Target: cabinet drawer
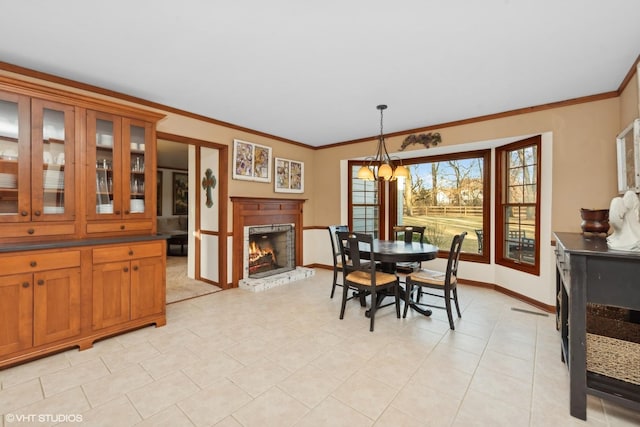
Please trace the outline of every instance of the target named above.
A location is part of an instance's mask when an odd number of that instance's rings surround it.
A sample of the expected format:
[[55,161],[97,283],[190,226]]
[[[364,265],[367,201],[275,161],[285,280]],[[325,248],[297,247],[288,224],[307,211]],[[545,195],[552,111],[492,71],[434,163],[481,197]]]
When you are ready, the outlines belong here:
[[1,231],[2,237],[11,238],[19,237],[22,238],[50,236],[65,235],[72,235],[76,233],[76,225],[73,223],[65,223],[61,224],[51,223],[42,223],[36,224],[31,223],[27,224],[3,224]]
[[151,231],[153,225],[151,220],[144,220],[142,221],[119,221],[106,223],[91,223],[87,224],[87,234],[105,233],[119,233],[147,231]]
[[2,274],[11,274],[31,272],[36,272],[46,270],[52,270],[80,266],[80,250],[61,251],[46,253],[33,252],[20,255],[14,255],[0,258],[0,261],[3,265]]
[[134,259],[163,256],[163,249],[162,242],[154,242],[151,243],[124,245],[113,246],[97,248],[93,248],[93,264],[131,260]]

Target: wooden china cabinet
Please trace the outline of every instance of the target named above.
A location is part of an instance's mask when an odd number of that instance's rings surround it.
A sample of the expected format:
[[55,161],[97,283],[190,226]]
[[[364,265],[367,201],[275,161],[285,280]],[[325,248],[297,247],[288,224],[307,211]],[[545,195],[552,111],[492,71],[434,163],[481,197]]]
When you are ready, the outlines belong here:
[[166,240],[156,234],[155,201],[156,193],[155,123],[163,116],[153,112],[0,76],[0,265],[0,369],[71,347],[88,348],[98,339],[150,324],[165,325],[165,294]]

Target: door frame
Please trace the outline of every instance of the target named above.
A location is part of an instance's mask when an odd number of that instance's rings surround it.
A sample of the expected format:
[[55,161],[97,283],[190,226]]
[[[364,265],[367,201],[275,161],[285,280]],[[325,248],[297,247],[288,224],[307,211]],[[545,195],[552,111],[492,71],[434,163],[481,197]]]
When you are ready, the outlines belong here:
[[[217,149],[219,153],[219,171],[217,183],[218,187],[218,198],[217,202],[219,223],[219,232],[206,231],[206,234],[218,236],[218,260],[219,282],[215,284],[212,280],[201,277],[201,238],[202,234],[200,212],[200,197],[194,197],[195,201],[194,235],[195,279],[218,286],[223,289],[231,288],[228,278],[227,263],[228,243],[228,180],[227,180],[229,164],[229,149],[227,145],[169,133],[157,131],[155,138],[195,146],[195,171],[188,171],[195,174],[197,183],[202,173],[200,166],[201,148]],[[196,184],[195,191],[199,195],[199,188]]]

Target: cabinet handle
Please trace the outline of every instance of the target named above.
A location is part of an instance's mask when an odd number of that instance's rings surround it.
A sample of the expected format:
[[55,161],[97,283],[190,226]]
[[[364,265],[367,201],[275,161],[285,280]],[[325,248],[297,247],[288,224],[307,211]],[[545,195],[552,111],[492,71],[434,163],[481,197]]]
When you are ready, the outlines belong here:
[[129,210],[125,210],[125,214],[127,215],[131,213],[130,212]]
[[31,267],[35,267],[37,266],[37,262],[35,261],[31,261],[30,264]]
[[135,253],[134,252],[133,250],[129,250],[128,255],[131,256]]
[[125,229],[125,225],[124,224],[120,226],[120,229],[123,230]]
[[33,228],[31,228],[27,230],[27,233],[31,235],[33,235],[35,231]]
[[128,267],[124,267],[124,269],[123,269],[125,273],[129,271],[129,268]]
[[133,267],[134,272],[135,271],[138,271],[139,267],[137,265]]
[[28,288],[29,286],[29,282],[23,282],[22,285],[23,288]]
[[44,281],[43,279],[39,279],[37,282],[37,283],[39,286],[43,286],[44,285]]
[[38,210],[34,212],[35,217],[36,216],[40,216],[41,215],[41,211]]
[[120,215],[121,213],[121,211],[120,210],[116,210],[115,213],[116,215]]
[[21,216],[28,216],[28,212],[23,210],[23,211],[20,212]]

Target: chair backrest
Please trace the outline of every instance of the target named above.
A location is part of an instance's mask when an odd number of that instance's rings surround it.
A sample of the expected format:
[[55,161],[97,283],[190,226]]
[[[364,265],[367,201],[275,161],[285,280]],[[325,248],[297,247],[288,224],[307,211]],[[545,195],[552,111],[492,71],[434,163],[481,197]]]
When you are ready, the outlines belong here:
[[331,225],[327,227],[330,235],[333,258],[334,267],[336,266],[339,258],[341,254],[340,249],[337,242],[336,232],[340,231],[341,232],[349,232],[348,226],[344,225]]
[[403,239],[405,243],[409,243],[413,241],[414,235],[418,235],[419,239],[418,241],[422,243],[424,239],[424,234],[426,227],[422,226],[396,225],[393,229],[395,240],[399,240],[400,234],[403,234]]
[[447,268],[445,281],[445,285],[449,284],[452,277],[456,277],[457,280],[459,259],[463,242],[468,232],[463,232],[460,234],[454,236],[452,242],[447,264]]
[[[365,233],[349,232],[343,232],[339,231],[336,233],[342,259],[343,265],[347,264],[348,259],[351,263],[351,270],[343,269],[345,277],[350,272],[357,270],[369,273],[372,277],[372,284],[375,284],[376,265],[374,259],[373,244],[374,236]],[[361,257],[360,249],[369,253],[370,258]]]

